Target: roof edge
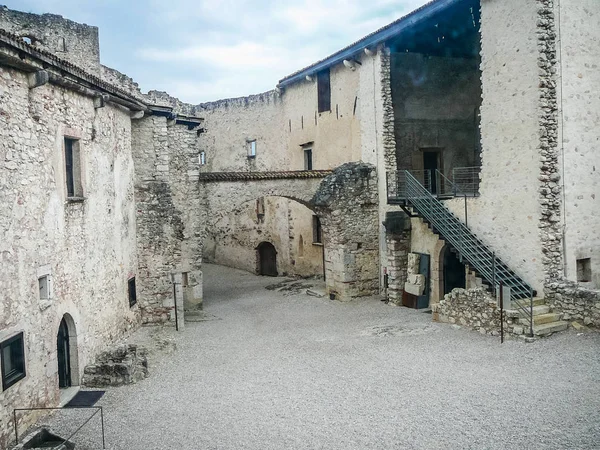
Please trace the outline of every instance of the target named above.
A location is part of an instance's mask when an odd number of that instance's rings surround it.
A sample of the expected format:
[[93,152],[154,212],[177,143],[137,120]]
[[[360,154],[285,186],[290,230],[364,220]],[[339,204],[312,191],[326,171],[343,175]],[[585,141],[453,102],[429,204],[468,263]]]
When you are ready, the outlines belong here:
[[354,56],[365,48],[373,48],[386,41],[408,28],[464,0],[432,0],[432,1],[389,24],[364,37],[358,41],[319,61],[284,78],[279,81],[278,87],[284,87],[294,83],[303,79],[308,75],[312,75],[315,73],[339,63]]

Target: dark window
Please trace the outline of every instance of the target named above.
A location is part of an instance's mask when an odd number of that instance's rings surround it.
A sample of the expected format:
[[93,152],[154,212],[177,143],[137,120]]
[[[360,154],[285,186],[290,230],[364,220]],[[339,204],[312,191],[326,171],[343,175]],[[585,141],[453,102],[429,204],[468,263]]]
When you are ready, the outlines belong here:
[[73,163],[74,157],[73,152],[74,154],[74,140],[67,138],[64,139],[65,148],[66,175],[67,193],[67,197],[74,197],[75,192],[74,185],[74,170]]
[[331,96],[330,77],[330,73],[329,69],[325,69],[327,70],[322,71],[317,74],[318,103],[318,111],[319,113],[331,110]]
[[322,242],[322,231],[321,224],[320,220],[318,216],[314,215],[313,218],[313,243],[316,243],[321,244]]
[[67,193],[67,197],[73,198],[75,197],[79,198],[84,196],[83,195],[81,180],[80,161],[80,154],[79,141],[71,138],[64,138],[65,160],[66,181]]
[[137,302],[136,291],[136,286],[135,277],[134,277],[128,280],[129,307],[133,307]]
[[25,377],[24,339],[23,333],[21,333],[1,343],[0,346],[2,385],[4,391],[14,384]]
[[313,166],[312,161],[312,149],[305,149],[304,152],[304,169],[307,170],[312,170]]

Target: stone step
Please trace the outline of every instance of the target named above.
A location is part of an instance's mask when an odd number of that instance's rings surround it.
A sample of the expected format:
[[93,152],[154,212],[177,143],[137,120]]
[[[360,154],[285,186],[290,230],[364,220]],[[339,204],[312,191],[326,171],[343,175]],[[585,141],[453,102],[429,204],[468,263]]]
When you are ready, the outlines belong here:
[[[545,305],[538,305],[533,307],[533,315],[538,316],[546,314],[550,312],[549,306]],[[506,316],[508,317],[519,318],[527,316],[522,310],[518,309],[506,309]],[[528,306],[526,310],[529,310]]]
[[559,321],[557,322],[547,323],[534,326],[534,335],[539,336],[546,336],[556,332],[565,331],[568,327],[568,323],[565,321]]
[[[561,317],[561,314],[555,313],[545,313],[547,314],[534,315],[534,325],[538,325],[560,321]],[[524,325],[529,325],[529,320],[525,318],[521,318],[520,323]]]

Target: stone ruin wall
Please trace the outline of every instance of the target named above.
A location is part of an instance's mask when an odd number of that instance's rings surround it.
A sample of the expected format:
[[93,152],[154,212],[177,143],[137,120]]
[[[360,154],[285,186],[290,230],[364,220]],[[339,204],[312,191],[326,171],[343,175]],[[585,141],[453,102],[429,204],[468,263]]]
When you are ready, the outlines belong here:
[[[135,185],[137,216],[137,247],[140,277],[138,287],[143,324],[173,322],[175,305],[172,275],[176,273],[198,272],[201,266],[204,219],[199,181],[198,136],[196,130],[190,130],[185,126],[168,122],[167,117],[151,116],[134,122],[132,149],[136,166]],[[201,285],[201,276],[195,275],[194,286]]]
[[100,67],[100,56],[98,32],[98,27],[78,23],[54,14],[45,14],[41,15],[12,10],[0,4],[0,28],[22,37],[29,38],[33,46],[55,54],[62,59],[66,60],[92,73],[96,73]]
[[[0,215],[0,257],[3,267],[0,283],[4,298],[0,303],[0,342],[23,331],[26,350],[26,377],[0,394],[0,448],[5,448],[12,437],[12,407],[55,406],[59,399],[56,338],[61,319],[66,313],[72,317],[78,358],[72,368],[74,383],[78,384],[83,366],[108,345],[136,328],[140,321],[138,307],[129,308],[127,280],[137,274],[136,240],[136,221],[133,178],[134,166],[131,151],[131,129],[129,113],[111,104],[95,110],[92,99],[50,84],[30,89],[26,73],[1,66],[0,71],[0,199],[4,211]],[[65,135],[78,139],[82,155],[83,201],[67,201],[66,196],[63,144]],[[48,299],[40,299],[38,277],[48,274],[52,292]],[[19,419],[20,427],[25,427],[35,417],[23,414]]]

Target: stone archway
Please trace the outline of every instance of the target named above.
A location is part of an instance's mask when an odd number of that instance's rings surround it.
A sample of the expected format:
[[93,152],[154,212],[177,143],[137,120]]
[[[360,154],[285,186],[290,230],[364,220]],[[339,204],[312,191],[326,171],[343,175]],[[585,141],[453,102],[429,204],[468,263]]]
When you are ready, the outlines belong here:
[[78,338],[75,323],[71,315],[67,313],[62,318],[57,331],[57,371],[59,388],[64,389],[72,386],[76,386],[80,385],[79,372]]

